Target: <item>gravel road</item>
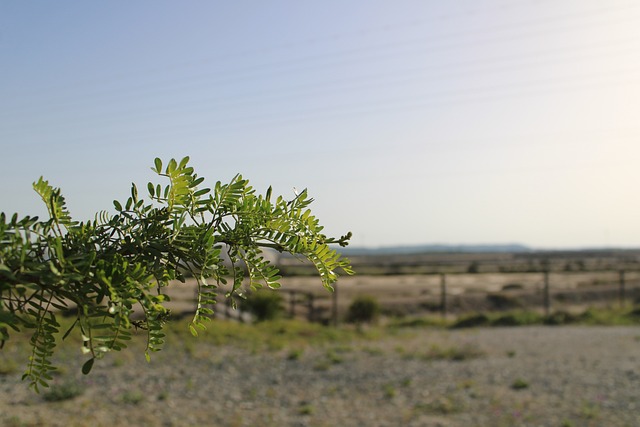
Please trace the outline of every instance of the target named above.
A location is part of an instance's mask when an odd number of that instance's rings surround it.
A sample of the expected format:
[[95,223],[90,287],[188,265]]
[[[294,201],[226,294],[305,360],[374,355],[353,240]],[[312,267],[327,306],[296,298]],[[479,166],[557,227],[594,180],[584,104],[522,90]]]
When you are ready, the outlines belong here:
[[564,327],[531,327],[454,330],[416,329],[378,340],[296,350],[292,349],[256,353],[238,348],[200,343],[188,348],[172,348],[170,344],[148,365],[140,355],[130,352],[100,362],[89,376],[82,377],[71,359],[65,374],[53,382],[71,381],[82,386],[85,391],[76,398],[51,403],[30,392],[20,380],[20,371],[0,376],[0,426],[144,426],[555,426],[640,426],[640,327],[597,327],[569,326]]

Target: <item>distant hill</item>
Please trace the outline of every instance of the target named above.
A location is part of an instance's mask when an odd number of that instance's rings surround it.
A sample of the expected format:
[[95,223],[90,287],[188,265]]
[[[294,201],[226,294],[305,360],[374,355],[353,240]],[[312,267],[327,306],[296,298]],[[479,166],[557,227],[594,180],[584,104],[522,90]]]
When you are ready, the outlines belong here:
[[426,244],[422,245],[389,246],[383,247],[373,248],[351,247],[339,248],[339,252],[348,255],[373,255],[396,254],[444,253],[517,253],[530,252],[533,250],[525,245],[517,244],[495,244],[473,245],[458,245],[436,244]]

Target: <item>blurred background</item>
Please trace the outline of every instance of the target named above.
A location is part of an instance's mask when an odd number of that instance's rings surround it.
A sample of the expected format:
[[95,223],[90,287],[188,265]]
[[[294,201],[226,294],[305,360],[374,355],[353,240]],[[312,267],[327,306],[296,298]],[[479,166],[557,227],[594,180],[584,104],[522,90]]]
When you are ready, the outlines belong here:
[[112,199],[126,199],[132,181],[143,187],[153,177],[152,159],[190,156],[196,171],[212,185],[241,173],[262,193],[272,184],[275,192],[292,197],[295,189],[307,188],[316,201],[313,208],[331,235],[354,231],[353,246],[365,247],[426,244],[518,244],[537,248],[638,247],[640,240],[638,184],[640,86],[640,4],[634,1],[541,0],[424,2],[420,1],[326,1],[320,2],[178,2],[164,1],[112,2],[3,2],[0,7],[0,212],[43,215],[46,211],[30,186],[40,175],[62,188],[75,219],[90,220],[97,211],[112,208]]

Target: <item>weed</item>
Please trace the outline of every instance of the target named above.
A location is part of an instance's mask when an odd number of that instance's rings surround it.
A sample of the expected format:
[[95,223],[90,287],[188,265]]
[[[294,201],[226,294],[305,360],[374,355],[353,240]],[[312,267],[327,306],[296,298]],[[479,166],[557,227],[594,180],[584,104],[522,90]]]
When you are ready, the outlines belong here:
[[298,414],[301,415],[312,415],[315,411],[315,407],[309,403],[305,401],[301,401],[298,410]]
[[577,324],[594,325],[635,325],[640,324],[640,309],[631,310],[609,309],[598,309],[590,308],[578,315],[561,311],[552,314],[548,316],[544,316],[534,312],[525,310],[519,310],[501,314],[491,314],[479,313],[461,317],[450,326],[453,328],[462,328],[486,326],[519,326],[544,324],[551,325]]
[[551,325],[561,325],[570,324],[574,323],[578,321],[578,317],[567,312],[563,311],[558,311],[544,318],[544,324]]
[[593,403],[589,402],[585,402],[582,406],[580,412],[580,416],[585,419],[591,420],[596,419],[598,418],[600,414],[600,410],[599,406]]
[[327,359],[329,363],[334,364],[339,364],[343,362],[344,358],[334,350],[329,350],[326,354]]
[[298,360],[302,357],[303,352],[304,351],[300,349],[296,349],[294,350],[290,350],[288,354],[287,355],[287,360],[293,361]]
[[283,298],[281,294],[268,289],[260,289],[260,290],[250,293],[242,303],[242,308],[252,314],[258,322],[275,319],[281,316],[284,311],[283,304]]
[[521,378],[517,378],[511,385],[512,390],[519,390],[526,389],[529,387],[529,383],[525,380]]
[[447,323],[442,318],[430,317],[417,317],[419,318],[401,319],[396,319],[391,322],[389,326],[393,328],[408,328],[431,327],[444,327]]
[[439,360],[462,361],[476,358],[481,356],[485,353],[474,346],[468,344],[457,347],[441,347],[437,345],[432,345],[429,350],[423,357],[426,360]]
[[482,326],[486,326],[490,325],[490,320],[489,316],[483,313],[477,313],[479,314],[474,314],[462,317],[453,324],[451,328],[465,328]]
[[374,297],[363,295],[355,298],[348,308],[347,321],[351,323],[371,323],[377,320],[381,311],[381,307],[378,301]]
[[506,352],[507,356],[507,357],[512,358],[514,358],[516,355],[516,351],[514,350],[510,350]]
[[491,325],[496,326],[522,326],[540,324],[543,322],[543,317],[535,312],[527,311],[516,311],[504,314],[503,314],[492,320]]
[[68,381],[60,384],[53,384],[47,392],[43,394],[43,399],[48,402],[57,402],[72,399],[82,394],[85,390],[76,382],[72,381]]
[[134,390],[130,391],[128,390],[123,393],[120,397],[120,401],[125,404],[136,405],[140,403],[144,400],[144,396],[143,393],[138,390]]
[[387,384],[383,386],[383,393],[385,398],[390,399],[391,399],[396,396],[397,393],[395,387],[391,384]]

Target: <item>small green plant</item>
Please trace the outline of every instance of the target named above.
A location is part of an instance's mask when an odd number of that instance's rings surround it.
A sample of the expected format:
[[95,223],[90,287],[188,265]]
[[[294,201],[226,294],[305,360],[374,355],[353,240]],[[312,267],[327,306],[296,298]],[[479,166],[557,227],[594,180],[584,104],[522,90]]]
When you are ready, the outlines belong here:
[[126,390],[120,397],[121,402],[125,404],[133,405],[137,405],[144,400],[144,395],[141,391],[137,390]]
[[446,321],[439,317],[417,317],[415,318],[400,318],[392,319],[389,326],[397,328],[410,328],[433,327],[443,327],[447,325]]
[[381,307],[378,301],[374,297],[363,295],[355,298],[349,306],[347,317],[347,321],[351,323],[371,323],[377,320],[381,311]]
[[600,410],[599,406],[591,402],[584,402],[580,410],[580,416],[585,419],[591,420],[599,418],[600,414]]
[[298,414],[306,416],[308,415],[312,415],[315,411],[315,407],[309,403],[305,401],[301,401],[299,405],[298,410]]
[[483,313],[476,313],[478,314],[473,314],[462,317],[452,324],[452,328],[466,328],[483,326],[487,326],[490,324],[490,320],[489,316]]
[[537,313],[530,311],[515,311],[513,312],[506,313],[498,316],[491,321],[491,326],[520,326],[541,324],[543,321],[543,316]]
[[343,362],[344,360],[343,356],[342,356],[337,352],[335,350],[331,350],[326,353],[327,360],[332,364],[339,364]]
[[325,357],[314,365],[314,369],[318,371],[325,371],[330,370],[331,366],[339,364],[343,362],[344,360],[343,356],[339,354],[339,352],[334,349],[330,349],[325,353]]
[[525,380],[521,378],[517,378],[511,385],[512,390],[519,390],[526,389],[529,387],[529,383]]
[[544,318],[544,324],[549,325],[565,325],[574,323],[578,321],[578,317],[569,313],[565,311],[557,311],[551,314],[550,314]]
[[287,360],[289,360],[293,361],[298,360],[302,357],[303,351],[304,350],[296,349],[289,351],[289,352],[287,356]]
[[50,402],[55,402],[73,399],[74,398],[82,394],[84,390],[81,385],[74,381],[69,381],[59,384],[53,384],[42,396],[45,401]]
[[390,399],[394,398],[396,396],[397,392],[395,387],[391,384],[385,384],[383,388],[383,391],[385,398]]
[[447,347],[442,347],[438,345],[432,345],[428,351],[424,354],[423,358],[426,360],[441,360],[462,361],[477,358],[483,356],[484,352],[475,346],[468,344],[464,345]]
[[252,314],[257,322],[260,322],[270,320],[274,320],[280,317],[284,311],[283,304],[283,297],[278,293],[269,289],[259,289],[259,290],[249,293],[241,305],[243,309]]

